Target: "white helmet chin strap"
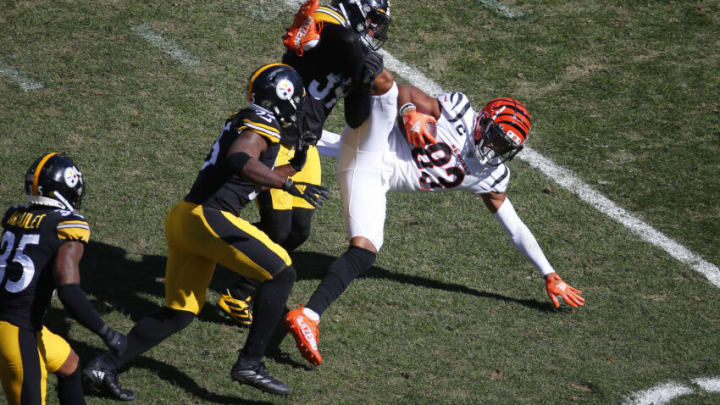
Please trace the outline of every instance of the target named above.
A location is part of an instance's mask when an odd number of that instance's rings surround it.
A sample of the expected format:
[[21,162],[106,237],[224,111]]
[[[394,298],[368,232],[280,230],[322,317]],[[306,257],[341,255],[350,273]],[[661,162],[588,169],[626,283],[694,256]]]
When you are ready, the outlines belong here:
[[54,191],[53,193],[57,199],[61,202],[66,206],[68,210],[73,211],[74,211],[74,207],[57,191]]
[[69,208],[62,202],[55,199],[43,196],[39,196],[27,195],[29,204],[48,206],[63,209],[68,209],[72,210],[72,206]]

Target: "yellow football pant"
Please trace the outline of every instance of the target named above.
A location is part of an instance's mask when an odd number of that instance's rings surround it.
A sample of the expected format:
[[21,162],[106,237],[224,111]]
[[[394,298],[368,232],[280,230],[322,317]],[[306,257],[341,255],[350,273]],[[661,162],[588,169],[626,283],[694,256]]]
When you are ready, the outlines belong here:
[[10,405],[21,405],[21,399],[27,401],[32,399],[32,403],[46,404],[46,397],[47,373],[53,374],[64,364],[71,352],[69,344],[61,337],[53,333],[44,326],[40,332],[34,332],[20,328],[8,322],[0,321],[0,375],[6,399]]
[[228,212],[204,207],[193,203],[181,201],[172,208],[166,219],[165,229],[168,247],[168,256],[165,279],[165,306],[198,314],[204,304],[206,291],[211,281],[217,263],[244,276],[262,281],[271,280],[275,274],[292,264],[290,257],[282,247],[274,242],[263,232],[245,220]]

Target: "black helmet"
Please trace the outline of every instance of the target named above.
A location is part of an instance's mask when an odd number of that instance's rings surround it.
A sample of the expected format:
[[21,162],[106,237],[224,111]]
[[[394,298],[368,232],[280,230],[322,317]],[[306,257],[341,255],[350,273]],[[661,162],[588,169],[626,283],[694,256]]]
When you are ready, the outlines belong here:
[[298,73],[290,66],[280,63],[271,63],[263,66],[256,70],[250,77],[248,88],[248,102],[259,106],[273,113],[280,124],[284,127],[294,126],[296,119],[296,112],[305,94],[303,83]]
[[332,5],[340,11],[348,21],[352,28],[358,33],[365,44],[375,51],[381,48],[387,39],[387,33],[391,20],[388,0],[333,0]]
[[26,174],[25,183],[25,191],[31,204],[46,205],[69,210],[75,210],[80,208],[82,198],[85,191],[85,183],[81,173],[70,158],[56,152],[44,154],[31,165]]

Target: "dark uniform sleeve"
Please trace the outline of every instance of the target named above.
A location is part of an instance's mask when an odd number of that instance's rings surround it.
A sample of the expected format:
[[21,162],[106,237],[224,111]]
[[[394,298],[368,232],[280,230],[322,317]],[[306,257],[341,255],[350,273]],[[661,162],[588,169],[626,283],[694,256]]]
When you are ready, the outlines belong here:
[[353,128],[357,128],[367,119],[370,113],[370,84],[363,84],[364,63],[367,52],[356,34],[351,29],[345,29],[339,37],[338,45],[344,47],[344,53],[345,70],[348,76],[352,78],[348,94],[345,98],[345,105],[344,112],[346,124]]
[[345,99],[345,120],[348,126],[354,129],[359,127],[370,115],[370,90],[369,85],[364,85],[362,84],[352,91]]

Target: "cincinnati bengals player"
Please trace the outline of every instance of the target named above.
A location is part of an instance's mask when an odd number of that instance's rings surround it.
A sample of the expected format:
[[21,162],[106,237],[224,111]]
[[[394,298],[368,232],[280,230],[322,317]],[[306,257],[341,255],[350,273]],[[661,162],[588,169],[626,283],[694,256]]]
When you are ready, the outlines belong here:
[[[563,282],[548,261],[531,232],[518,216],[506,194],[510,171],[504,162],[513,158],[521,149],[530,132],[530,114],[521,102],[508,98],[493,99],[477,114],[463,93],[450,93],[434,98],[409,85],[398,85],[395,89],[396,99],[373,97],[373,111],[369,120],[357,129],[346,127],[339,139],[332,140],[325,136],[318,146],[339,158],[337,173],[344,204],[347,229],[351,244],[350,249],[330,266],[329,272],[311,297],[306,307],[291,311],[286,319],[303,355],[311,364],[318,365],[323,361],[318,348],[318,323],[322,314],[342,293],[354,279],[369,269],[382,245],[386,210],[386,193],[391,190],[437,192],[464,190],[479,195],[487,208],[499,222],[515,246],[537,269],[545,279],[547,293],[555,308],[559,307],[558,296],[573,307],[585,305],[581,292]],[[386,127],[398,104],[403,125]]]
[[[309,94],[298,112],[298,126],[282,131],[285,145],[299,145],[293,148],[281,147],[276,165],[288,164],[293,158],[297,164],[305,163],[303,168],[291,179],[317,185],[321,184],[321,169],[319,155],[314,145],[321,136],[324,123],[339,100],[345,98],[345,122],[351,127],[356,127],[366,120],[370,112],[370,94],[380,94],[388,91],[393,81],[391,73],[383,68],[382,59],[376,52],[387,40],[387,29],[391,22],[389,6],[387,0],[334,0],[330,6],[320,6],[318,0],[309,0],[300,9],[283,42],[295,48],[286,50],[283,61],[297,70],[305,83]],[[314,208],[305,202],[278,189],[272,189],[260,194],[257,200],[261,217],[259,227],[290,253],[309,238]],[[257,283],[247,279],[241,279],[219,297],[218,305],[241,325],[248,326],[252,323],[251,302]],[[301,28],[304,34],[299,36]]]
[[50,331],[43,323],[54,289],[69,314],[82,325],[101,337],[109,349],[116,353],[122,353],[126,346],[126,337],[108,326],[96,312],[79,286],[80,281],[79,264],[90,235],[90,228],[86,219],[78,212],[85,189],[84,178],[72,159],[53,151],[40,157],[28,169],[25,179],[25,188],[29,204],[9,207],[2,220],[3,233],[0,242],[0,372],[6,400],[13,405],[46,403],[46,374],[57,374],[59,403],[68,405],[85,404],[77,355],[64,339]]
[[255,308],[258,317],[252,324],[244,346],[231,370],[233,380],[276,395],[288,395],[292,389],[273,377],[264,366],[263,359],[269,338],[282,317],[286,302],[297,275],[286,251],[263,232],[239,216],[242,209],[257,196],[262,187],[279,188],[317,207],[327,198],[327,191],[321,186],[293,182],[289,176],[296,172],[290,164],[272,169],[279,149],[281,128],[296,125],[296,111],[304,96],[303,82],[295,70],[285,64],[273,63],[262,66],[251,75],[248,87],[248,107],[228,118],[219,136],[211,148],[189,193],[172,208],[166,219],[166,234],[168,249],[165,281],[166,303],[161,310],[140,320],[129,333],[127,352],[119,356],[108,351],[94,359],[84,370],[85,376],[96,386],[104,387],[119,400],[128,399],[114,394],[121,391],[117,378],[117,370],[192,322],[204,305],[206,290],[210,283],[217,263],[247,277],[260,281]]

